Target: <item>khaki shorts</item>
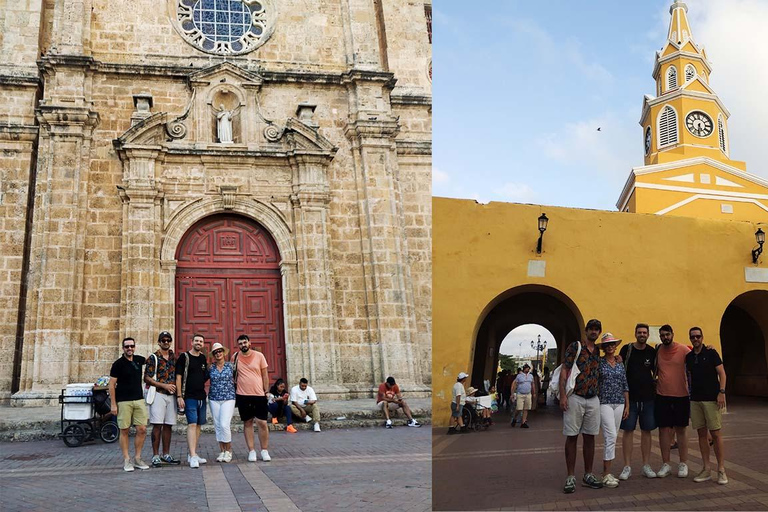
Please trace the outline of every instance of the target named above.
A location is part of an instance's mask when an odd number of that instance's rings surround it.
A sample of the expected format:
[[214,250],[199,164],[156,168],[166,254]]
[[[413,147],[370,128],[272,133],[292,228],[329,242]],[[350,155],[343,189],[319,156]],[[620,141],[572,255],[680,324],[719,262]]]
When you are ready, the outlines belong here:
[[117,403],[118,412],[117,419],[118,428],[123,430],[130,428],[131,425],[138,426],[146,425],[148,420],[148,415],[145,401],[144,398],[132,401],[122,401]]
[[398,403],[382,401],[377,403],[378,408],[383,412],[384,408],[387,404],[390,411],[391,412],[395,412],[401,407]]
[[722,414],[716,401],[691,401],[690,405],[691,425],[696,430],[706,427],[710,431],[720,430],[722,427]]
[[566,436],[576,436],[580,434],[597,435],[599,431],[601,419],[599,398],[597,396],[587,399],[573,393],[568,398],[568,408],[563,414],[564,427],[562,432]]
[[525,394],[517,393],[516,404],[516,410],[530,410],[532,405],[532,397],[531,393]]

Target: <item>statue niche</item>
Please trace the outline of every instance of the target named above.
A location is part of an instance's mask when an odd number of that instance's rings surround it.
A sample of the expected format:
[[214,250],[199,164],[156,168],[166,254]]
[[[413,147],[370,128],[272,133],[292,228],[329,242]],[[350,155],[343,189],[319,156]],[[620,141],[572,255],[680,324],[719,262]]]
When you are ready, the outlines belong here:
[[216,93],[209,105],[210,110],[212,114],[211,121],[211,126],[212,138],[216,143],[225,144],[242,143],[241,130],[241,125],[239,112],[242,107],[236,95],[228,91],[224,90]]

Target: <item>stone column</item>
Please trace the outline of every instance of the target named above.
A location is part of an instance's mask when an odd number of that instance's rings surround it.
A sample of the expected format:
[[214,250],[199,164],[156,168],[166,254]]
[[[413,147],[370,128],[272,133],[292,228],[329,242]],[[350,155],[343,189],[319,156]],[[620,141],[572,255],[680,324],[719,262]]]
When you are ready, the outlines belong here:
[[[340,358],[336,337],[336,323],[332,292],[333,284],[329,247],[330,243],[328,223],[330,195],[326,171],[331,158],[326,155],[298,155],[290,158],[294,176],[292,201],[298,270],[298,296],[300,315],[303,319],[303,331],[306,341],[300,345],[303,352],[302,358],[305,362],[305,370],[310,374],[300,375],[308,378],[318,392],[326,394],[343,394],[347,389],[330,383],[341,383]],[[290,283],[285,283],[285,290],[290,290]]]
[[351,142],[358,191],[363,259],[365,272],[370,344],[378,349],[378,363],[375,367],[376,381],[381,382],[391,374],[411,390],[423,389],[423,379],[416,341],[416,325],[408,263],[408,251],[403,223],[402,202],[398,174],[395,138],[399,130],[398,121],[389,114],[387,88],[392,84],[387,81],[387,74],[349,74],[350,97],[355,98],[356,104],[345,132]]
[[155,149],[130,149],[125,151],[123,188],[120,192],[123,203],[122,274],[121,322],[120,326],[121,338],[127,336],[134,337],[140,349],[136,353],[143,354],[154,347],[153,339],[158,329],[155,309],[160,283],[156,281],[159,275],[159,239],[162,229],[160,217],[161,197],[155,186],[155,164],[159,151]]

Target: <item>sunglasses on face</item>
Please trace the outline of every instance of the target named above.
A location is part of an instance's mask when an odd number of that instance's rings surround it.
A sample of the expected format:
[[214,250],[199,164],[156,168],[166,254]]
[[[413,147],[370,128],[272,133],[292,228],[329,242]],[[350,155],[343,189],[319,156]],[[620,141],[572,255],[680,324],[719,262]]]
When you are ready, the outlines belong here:
[[692,335],[691,334],[690,339],[700,339],[703,337],[700,335]]
[[220,349],[215,351],[214,350],[213,355],[223,354],[224,352],[224,350]]
[[123,348],[126,349],[134,349],[135,347],[135,345],[124,345]]
[[169,339],[162,339],[161,338],[160,343],[169,343],[172,341]]

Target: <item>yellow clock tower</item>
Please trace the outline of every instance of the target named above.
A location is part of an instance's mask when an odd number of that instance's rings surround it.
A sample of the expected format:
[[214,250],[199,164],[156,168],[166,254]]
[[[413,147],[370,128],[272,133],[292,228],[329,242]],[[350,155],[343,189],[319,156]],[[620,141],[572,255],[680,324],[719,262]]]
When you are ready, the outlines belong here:
[[753,220],[768,219],[768,181],[746,172],[746,163],[730,159],[728,124],[730,113],[709,84],[712,68],[703,47],[695,41],[687,16],[688,6],[677,0],[670,7],[671,18],[665,46],[656,54],[653,76],[656,82],[656,96],[645,95],[640,123],[643,128],[644,166],[633,168],[617,204],[620,211],[738,220]]

